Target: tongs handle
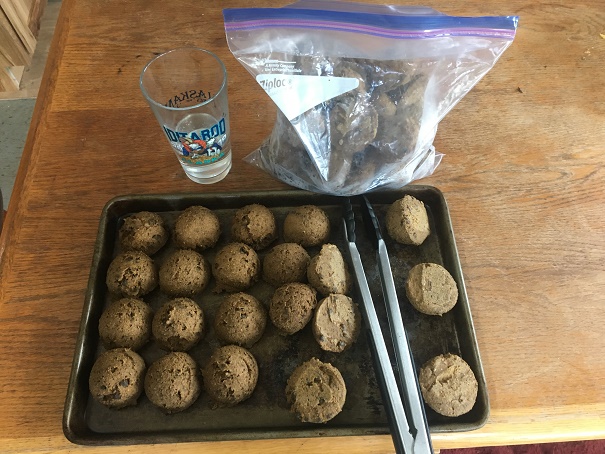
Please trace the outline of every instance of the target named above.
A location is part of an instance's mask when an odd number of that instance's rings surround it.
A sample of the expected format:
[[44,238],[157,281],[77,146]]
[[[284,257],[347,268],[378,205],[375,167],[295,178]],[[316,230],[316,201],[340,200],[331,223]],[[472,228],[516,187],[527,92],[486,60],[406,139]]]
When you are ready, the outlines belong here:
[[[377,314],[372,299],[363,269],[359,266],[354,266],[356,277],[362,297],[362,311],[365,321],[369,328],[371,344],[374,351],[373,357],[377,367],[377,374],[381,386],[383,399],[389,418],[392,438],[397,453],[411,453],[410,447],[415,443],[410,432],[403,404],[389,357],[387,348],[381,330]],[[350,251],[353,262],[362,263],[354,243]]]

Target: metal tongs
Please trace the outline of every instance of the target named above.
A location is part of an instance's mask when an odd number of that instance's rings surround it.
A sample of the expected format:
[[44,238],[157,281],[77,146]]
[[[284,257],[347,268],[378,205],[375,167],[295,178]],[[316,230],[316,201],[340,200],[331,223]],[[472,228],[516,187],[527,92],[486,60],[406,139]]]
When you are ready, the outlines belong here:
[[392,341],[394,346],[396,363],[399,373],[399,387],[397,382],[365,274],[360,254],[356,245],[355,217],[351,200],[347,198],[344,205],[344,224],[349,250],[355,273],[357,283],[363,300],[362,311],[366,325],[370,328],[371,339],[378,378],[381,384],[381,392],[388,416],[394,445],[397,453],[420,454],[433,453],[424,407],[406,332],[403,323],[386,246],[381,234],[380,227],[373,209],[367,198],[363,196],[360,200],[360,206],[364,223],[370,239],[377,253],[378,263]]

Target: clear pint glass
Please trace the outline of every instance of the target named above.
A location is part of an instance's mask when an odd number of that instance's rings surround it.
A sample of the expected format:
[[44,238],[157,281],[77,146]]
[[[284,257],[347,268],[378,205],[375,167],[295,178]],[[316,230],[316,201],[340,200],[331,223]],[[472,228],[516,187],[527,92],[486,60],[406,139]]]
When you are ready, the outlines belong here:
[[157,119],[188,177],[193,181],[204,184],[214,183],[223,179],[228,173],[231,167],[231,148],[227,88],[227,76],[225,66],[218,57],[211,52],[197,48],[190,47],[171,50],[155,57],[144,68],[140,77],[140,88]]

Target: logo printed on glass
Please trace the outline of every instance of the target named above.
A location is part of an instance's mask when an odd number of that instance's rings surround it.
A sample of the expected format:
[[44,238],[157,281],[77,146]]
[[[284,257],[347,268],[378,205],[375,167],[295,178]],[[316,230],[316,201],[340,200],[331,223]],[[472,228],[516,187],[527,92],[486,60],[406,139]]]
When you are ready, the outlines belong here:
[[[174,130],[163,124],[164,132],[174,148],[178,150],[181,161],[186,164],[209,164],[217,161],[224,156],[223,146],[226,140],[226,122],[224,116],[218,120],[206,113],[195,113],[188,115],[179,122]],[[179,107],[183,104],[199,104],[211,98],[211,94],[195,90],[189,90],[176,95],[165,104],[169,107]]]
[[202,90],[188,90],[175,95],[165,103],[166,107],[179,108],[194,104],[199,104],[204,102],[213,97],[210,92],[205,92]]

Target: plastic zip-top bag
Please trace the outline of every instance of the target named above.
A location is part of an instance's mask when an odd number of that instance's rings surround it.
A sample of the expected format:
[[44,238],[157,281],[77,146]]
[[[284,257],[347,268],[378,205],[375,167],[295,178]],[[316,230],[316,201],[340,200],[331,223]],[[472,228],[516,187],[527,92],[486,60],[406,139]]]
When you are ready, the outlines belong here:
[[519,17],[454,17],[423,7],[405,7],[313,0],[303,0],[282,8],[224,9],[225,30],[229,47],[234,56],[253,76],[279,108],[274,130],[261,146],[245,158],[248,162],[265,170],[290,185],[316,192],[347,196],[382,188],[399,188],[434,171],[442,157],[432,146],[439,122],[466,93],[487,73],[514,39]]

